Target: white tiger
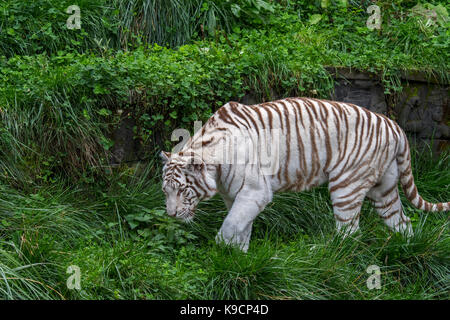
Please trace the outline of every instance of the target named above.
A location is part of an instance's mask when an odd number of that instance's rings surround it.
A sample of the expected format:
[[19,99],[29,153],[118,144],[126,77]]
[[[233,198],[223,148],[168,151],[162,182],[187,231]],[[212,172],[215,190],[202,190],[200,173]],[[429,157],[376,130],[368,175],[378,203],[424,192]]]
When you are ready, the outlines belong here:
[[397,186],[399,180],[407,197],[415,207],[428,211],[438,211],[449,210],[450,202],[434,204],[424,201],[418,193],[411,170],[410,151],[406,135],[396,123],[384,116],[352,104],[308,98],[289,98],[277,101],[248,106],[234,102],[230,102],[221,107],[187,143],[179,153],[162,152],[161,156],[165,162],[163,170],[163,190],[166,196],[166,208],[169,215],[185,220],[192,220],[196,206],[201,200],[209,198],[218,192],[222,197],[229,211],[215,240],[237,245],[244,251],[248,249],[253,221],[271,200],[275,191],[302,191],[327,182],[338,230],[346,230],[345,234],[354,232],[358,229],[360,210],[365,197],[371,200],[379,215],[392,230],[413,234],[410,219],[403,214]]

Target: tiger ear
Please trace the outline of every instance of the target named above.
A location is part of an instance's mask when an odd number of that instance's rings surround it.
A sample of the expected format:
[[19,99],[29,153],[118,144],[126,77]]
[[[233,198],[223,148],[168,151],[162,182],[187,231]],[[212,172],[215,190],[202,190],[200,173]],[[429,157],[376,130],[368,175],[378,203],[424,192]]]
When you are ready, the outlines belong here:
[[166,163],[169,159],[171,157],[171,153],[169,152],[161,151],[160,156],[161,159],[163,163]]

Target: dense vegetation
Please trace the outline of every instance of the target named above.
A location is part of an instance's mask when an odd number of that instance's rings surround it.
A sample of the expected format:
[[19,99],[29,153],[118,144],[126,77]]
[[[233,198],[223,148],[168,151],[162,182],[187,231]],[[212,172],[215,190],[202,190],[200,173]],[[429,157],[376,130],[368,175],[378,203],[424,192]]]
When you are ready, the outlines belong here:
[[[160,164],[156,157],[160,149],[174,146],[169,140],[172,129],[180,127],[192,130],[194,120],[205,120],[224,102],[241,99],[249,91],[266,102],[275,95],[329,97],[334,82],[326,67],[350,67],[379,75],[387,94],[394,95],[403,89],[399,80],[402,72],[421,71],[445,84],[449,83],[449,5],[443,1],[377,1],[382,13],[381,30],[369,30],[366,26],[368,1],[240,0],[152,0],[76,1],[81,10],[81,29],[68,30],[66,9],[72,1],[41,0],[30,2],[7,0],[0,3],[0,117],[0,298],[86,298],[97,299],[120,298],[216,298],[295,299],[448,298],[450,283],[448,214],[423,214],[404,201],[406,213],[413,219],[416,234],[409,242],[387,231],[368,204],[363,209],[361,233],[354,238],[342,240],[334,234],[332,210],[325,186],[303,194],[280,194],[257,220],[249,254],[214,245],[212,240],[226,212],[218,197],[202,205],[194,225],[184,225],[166,217],[160,183]],[[445,153],[437,159],[426,153],[414,153],[414,172],[420,193],[429,201],[447,201],[450,197],[449,156]],[[126,116],[135,119],[134,134],[145,162],[131,165],[111,166],[112,133]],[[382,268],[382,290],[368,290],[366,268],[374,263]],[[69,265],[78,265],[81,271],[81,291],[69,290],[66,285]]]

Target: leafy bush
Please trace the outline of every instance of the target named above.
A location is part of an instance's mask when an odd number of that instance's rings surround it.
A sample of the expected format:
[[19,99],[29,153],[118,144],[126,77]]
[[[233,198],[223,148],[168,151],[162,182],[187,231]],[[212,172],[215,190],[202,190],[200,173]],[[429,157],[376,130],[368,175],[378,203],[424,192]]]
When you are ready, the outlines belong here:
[[[218,105],[241,94],[242,88],[239,71],[226,62],[227,57],[222,54],[223,64],[219,60],[209,63],[213,56],[203,54],[196,46],[184,47],[175,52],[156,46],[148,50],[138,50],[131,53],[119,53],[104,58],[87,55],[77,55],[66,53],[49,58],[43,55],[33,57],[16,57],[8,60],[2,59],[0,63],[1,84],[0,102],[2,106],[3,134],[2,144],[15,146],[6,157],[22,161],[23,168],[43,165],[40,157],[55,156],[54,164],[59,164],[62,171],[72,176],[78,176],[90,168],[97,168],[108,160],[106,154],[110,146],[107,127],[116,123],[120,117],[118,110],[131,110],[129,114],[141,121],[136,133],[145,143],[154,132],[164,129],[160,134],[165,134],[182,123],[187,124],[194,120],[207,118]],[[42,173],[42,168],[37,168],[33,180]]]

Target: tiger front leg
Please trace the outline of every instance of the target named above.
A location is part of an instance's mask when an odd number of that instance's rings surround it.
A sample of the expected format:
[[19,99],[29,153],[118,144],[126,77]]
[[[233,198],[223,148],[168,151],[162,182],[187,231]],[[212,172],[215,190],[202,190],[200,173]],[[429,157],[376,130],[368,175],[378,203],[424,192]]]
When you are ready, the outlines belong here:
[[234,225],[228,222],[224,221],[224,223],[215,238],[217,244],[222,242],[228,245],[236,246],[244,252],[248,252],[249,243],[251,235],[252,224],[253,222],[249,223],[246,228],[242,228],[239,226]]
[[247,252],[251,235],[252,225],[254,220],[257,216],[264,208],[269,201],[261,199],[261,194],[244,193],[242,191],[236,198],[217,235],[215,239],[217,243],[223,242],[228,245],[236,246],[245,252]]

